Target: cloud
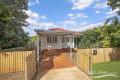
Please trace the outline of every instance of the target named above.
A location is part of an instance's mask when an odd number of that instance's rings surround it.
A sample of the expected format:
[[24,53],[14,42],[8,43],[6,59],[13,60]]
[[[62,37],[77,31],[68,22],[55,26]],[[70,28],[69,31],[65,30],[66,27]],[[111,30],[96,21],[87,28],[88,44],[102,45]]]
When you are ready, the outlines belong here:
[[69,17],[71,17],[75,15],[71,13],[72,14],[68,14]]
[[45,15],[41,15],[37,13],[30,10],[26,11],[25,11],[29,17],[29,18],[26,19],[26,20],[29,24],[28,28],[29,27],[34,27],[33,30],[33,32],[37,25],[37,28],[43,29],[41,28],[46,29],[50,27],[56,27],[58,26],[54,23],[52,22],[45,22],[44,20],[48,19],[47,18]]
[[94,1],[95,0],[69,0],[69,3],[70,1],[73,5],[72,9],[77,9],[82,10],[92,5]]
[[77,24],[75,20],[66,20],[64,21],[55,23],[58,25],[63,28],[68,28],[72,26],[75,26]]
[[36,3],[39,4],[39,0],[36,0]]
[[101,2],[94,3],[96,4],[92,7],[94,8],[99,9],[104,9],[108,8],[107,1],[103,1]]
[[[85,14],[84,13],[70,13],[70,14],[68,14],[69,19],[62,22],[61,22],[61,24],[60,24],[62,27],[70,29],[69,28],[72,28],[79,25],[81,26],[84,25],[88,23],[86,21],[83,21],[83,19],[87,18],[88,16]],[[68,27],[70,27],[68,28]]]
[[44,15],[41,15],[37,13],[30,10],[24,12],[26,12],[26,14],[30,17],[25,20],[29,23],[27,24],[29,24],[27,28],[24,28],[24,29],[27,33],[28,31],[30,36],[35,35],[34,29],[47,29],[51,27],[57,27],[57,25],[55,23],[51,22],[46,22],[44,21],[48,18]]
[[64,21],[60,23],[61,26],[65,28],[69,28],[67,27],[71,28],[75,26],[81,25],[81,26],[86,24],[88,23],[82,20],[88,17],[86,14],[82,13],[71,13],[69,14],[68,15],[69,19]]
[[84,21],[85,22],[81,22],[80,25],[82,26],[88,24],[88,22]]
[[35,23],[40,21],[41,20],[46,20],[48,18],[44,15],[41,15],[37,13],[30,10],[24,12],[26,12],[26,14],[30,17],[25,20],[30,24],[28,25],[33,25]]
[[38,18],[42,19],[46,19],[48,18],[44,15],[40,15],[37,13],[30,10],[26,11],[25,10],[26,14],[30,17],[28,18]]
[[61,27],[59,26],[55,23],[51,22],[33,22],[33,23],[28,26],[29,27],[26,27],[22,28],[26,31],[24,32],[29,32],[29,36],[37,35],[36,34],[34,30],[37,29],[48,30],[46,29],[52,28]]
[[83,25],[85,26],[81,26],[77,27],[79,26],[75,27],[69,28],[70,30],[77,31],[84,31],[90,29],[94,29],[92,28],[99,27],[101,24],[102,26],[104,22],[97,22],[99,23],[94,23]]
[[[36,34],[34,31],[34,29],[42,29],[46,30],[50,28],[56,28],[57,27],[62,28],[73,31],[84,31],[90,29],[92,29],[99,26],[103,24],[103,22],[95,23],[87,24],[87,22],[82,22],[78,25],[80,26],[76,25],[72,26],[74,25],[70,25],[71,23],[71,21],[65,21],[60,23],[46,22],[40,22],[34,23],[34,26],[27,27],[23,28],[26,29],[24,30],[31,33],[28,35],[32,36]],[[69,27],[68,28],[68,26],[69,26]],[[75,28],[75,26],[76,26],[76,27]]]
[[105,18],[108,18],[116,16],[118,11],[120,10],[118,7],[117,9],[113,10],[111,10],[105,14],[107,14],[107,17]]
[[55,26],[55,24],[51,22],[36,22],[32,24],[32,25],[40,27],[44,27]]
[[73,20],[66,20],[62,23],[67,24],[75,24],[75,21]]
[[88,16],[87,15],[83,15],[83,18],[88,18]]
[[72,13],[67,15],[70,17],[71,20],[81,19],[89,17],[83,13]]
[[32,6],[38,4],[40,4],[39,0],[35,0],[33,1],[29,1],[28,6]]
[[[74,28],[79,25],[80,26],[82,26],[88,24],[88,22],[84,21],[78,22],[74,20],[65,20],[65,21],[57,23],[57,25],[58,25],[62,28],[68,29],[69,30],[74,31]],[[76,29],[77,29],[77,28],[76,27]]]
[[59,27],[56,23],[50,22],[46,22],[36,21],[35,23],[35,21],[31,23],[29,27],[34,27],[33,31],[35,29],[43,29],[48,30],[46,29],[52,28]]
[[95,28],[96,27],[98,27],[103,24],[103,22],[100,22],[96,23],[88,24],[85,26],[83,26],[78,29],[81,31],[82,31]]
[[54,28],[59,27],[59,28],[61,27],[56,24],[52,22],[35,22],[33,23],[27,27],[23,27],[23,30],[24,28],[25,32],[29,32],[29,36],[37,35],[36,34],[34,30],[37,29],[48,30],[50,28]]
[[109,14],[107,15],[112,14],[113,14],[119,11],[119,8],[118,8],[114,10],[110,10],[110,11],[105,14]]
[[108,1],[98,0],[69,0],[69,2],[73,4],[72,9],[78,10],[76,9],[80,10],[83,10],[93,5],[93,8],[100,9],[106,9],[108,7],[107,2]]
[[101,11],[95,11],[96,15],[97,14],[101,13]]

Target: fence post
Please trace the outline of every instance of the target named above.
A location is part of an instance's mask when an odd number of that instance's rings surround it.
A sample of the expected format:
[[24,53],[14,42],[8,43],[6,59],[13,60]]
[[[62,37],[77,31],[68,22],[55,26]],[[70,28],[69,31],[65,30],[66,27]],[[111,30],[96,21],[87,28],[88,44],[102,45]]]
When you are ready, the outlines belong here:
[[92,58],[93,54],[92,51],[93,53],[92,49],[89,57],[89,70],[90,76],[90,80],[93,80],[92,75],[93,74],[92,69]]
[[77,65],[79,66],[80,54],[81,53],[77,52]]
[[24,65],[25,69],[25,80],[27,80],[27,59],[25,57],[25,67]]
[[78,52],[76,53],[77,55],[77,66],[78,64]]
[[92,80],[92,59],[90,55],[89,57],[89,70],[90,80]]
[[104,49],[105,50],[104,48],[102,52],[102,54],[104,59],[103,63],[104,62],[106,61],[106,57]]

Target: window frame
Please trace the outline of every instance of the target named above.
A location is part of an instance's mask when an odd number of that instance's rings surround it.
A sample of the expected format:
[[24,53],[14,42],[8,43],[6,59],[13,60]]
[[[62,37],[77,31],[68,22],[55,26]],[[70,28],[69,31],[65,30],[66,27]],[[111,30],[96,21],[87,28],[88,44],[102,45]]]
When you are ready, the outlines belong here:
[[57,43],[57,36],[55,35],[48,35],[47,38],[47,43]]

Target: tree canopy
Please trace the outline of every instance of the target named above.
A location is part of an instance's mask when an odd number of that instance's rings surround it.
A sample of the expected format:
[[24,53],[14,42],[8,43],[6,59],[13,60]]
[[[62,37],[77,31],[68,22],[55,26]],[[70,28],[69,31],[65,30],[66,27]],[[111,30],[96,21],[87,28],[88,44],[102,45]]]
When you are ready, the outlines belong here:
[[113,10],[115,9],[119,9],[118,13],[120,16],[120,0],[108,0],[108,5],[110,5]]
[[25,14],[24,10],[27,10],[27,0],[1,0],[0,3],[0,49],[5,49],[9,48],[18,47],[26,45],[29,40],[28,33],[25,33],[22,27],[28,26],[27,25],[26,18],[28,17],[26,13]]
[[113,17],[115,18],[112,18],[106,21],[103,26],[100,26],[100,27],[88,30],[81,33],[82,35],[80,36],[78,42],[79,40],[79,44],[78,47],[83,48],[89,48],[95,45],[97,45],[99,47],[120,47],[120,21],[117,17]]
[[108,0],[108,4],[112,9],[113,10],[118,9],[118,16],[107,19],[103,26],[101,26],[97,28],[91,29],[80,33],[82,34],[78,39],[78,47],[83,48],[89,48],[95,46],[93,45],[97,45],[97,47],[120,47],[120,22],[119,18],[120,12],[120,0]]

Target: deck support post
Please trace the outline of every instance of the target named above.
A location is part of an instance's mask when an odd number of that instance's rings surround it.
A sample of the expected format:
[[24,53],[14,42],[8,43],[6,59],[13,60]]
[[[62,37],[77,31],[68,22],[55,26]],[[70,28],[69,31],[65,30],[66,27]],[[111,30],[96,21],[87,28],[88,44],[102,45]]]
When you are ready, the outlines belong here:
[[39,35],[37,33],[37,61],[39,61]]
[[72,44],[73,37],[71,35],[70,39],[69,43],[70,41],[70,62],[72,59],[72,46],[73,42]]
[[76,49],[78,45],[77,44],[77,36],[76,39]]

